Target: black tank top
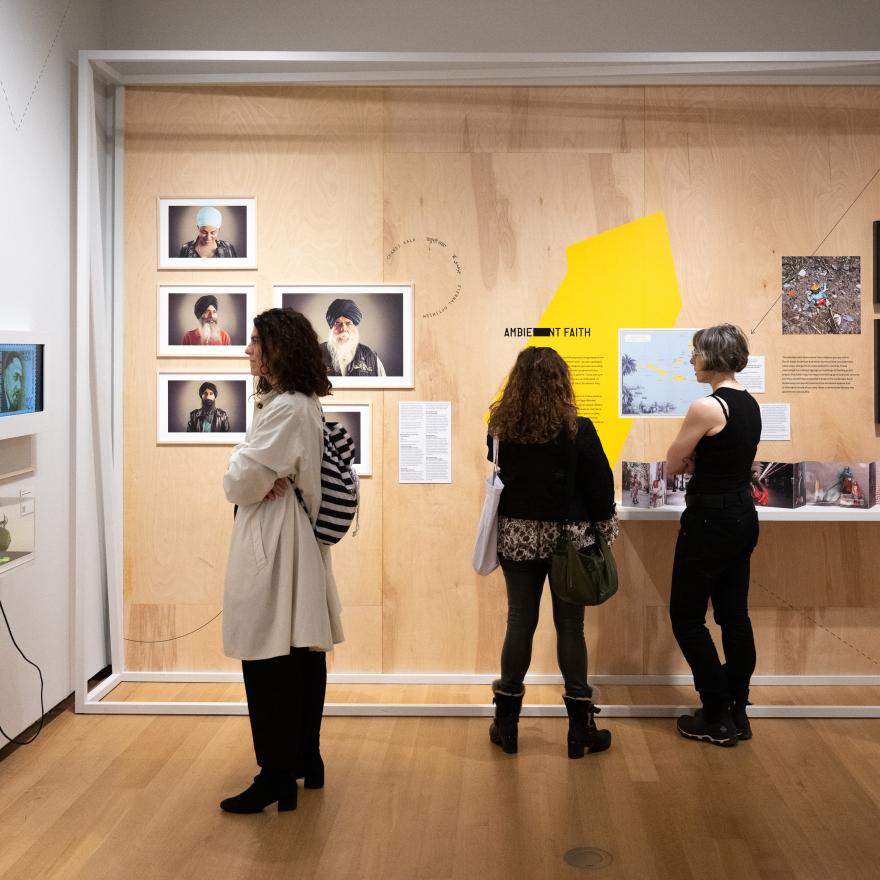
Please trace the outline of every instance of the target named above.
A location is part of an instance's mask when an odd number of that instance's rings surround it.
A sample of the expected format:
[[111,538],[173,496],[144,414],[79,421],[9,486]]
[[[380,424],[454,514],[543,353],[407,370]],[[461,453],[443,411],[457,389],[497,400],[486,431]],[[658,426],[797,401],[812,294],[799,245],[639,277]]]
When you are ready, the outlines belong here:
[[748,391],[721,387],[711,395],[727,404],[726,425],[717,435],[702,437],[695,448],[695,470],[687,488],[688,494],[711,494],[733,492],[748,489],[750,482],[750,474],[761,432],[761,417],[759,405]]

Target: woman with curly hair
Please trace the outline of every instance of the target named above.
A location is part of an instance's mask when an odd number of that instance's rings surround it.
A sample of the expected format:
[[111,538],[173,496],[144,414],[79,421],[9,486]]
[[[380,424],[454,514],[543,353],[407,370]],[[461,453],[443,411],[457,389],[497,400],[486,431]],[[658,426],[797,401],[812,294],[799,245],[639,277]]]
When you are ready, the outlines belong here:
[[[508,601],[507,629],[501,656],[501,678],[492,683],[496,715],[490,729],[490,740],[512,754],[518,749],[518,721],[525,690],[523,682],[530,663],[533,636],[537,626],[541,593],[549,571],[552,552],[564,539],[571,539],[579,549],[594,543],[596,529],[612,544],[618,533],[612,473],[592,421],[578,416],[567,363],[551,347],[528,347],[519,354],[502,395],[490,408],[488,446],[491,460],[494,436],[499,438],[499,474],[504,487],[499,504],[498,554],[506,585]],[[592,702],[592,689],[588,682],[583,607],[565,602],[551,593],[554,624],[557,636],[557,659],[565,683],[564,702],[569,716],[568,753],[572,759],[609,748],[611,732],[597,729],[594,716],[600,711]]]
[[304,777],[306,789],[323,786],[324,768],[318,745],[326,684],[326,652],[343,639],[339,603],[328,547],[318,542],[313,531],[321,499],[321,466],[323,451],[322,411],[318,398],[331,392],[316,334],[305,316],[291,309],[271,309],[257,316],[246,354],[256,381],[254,418],[245,440],[232,451],[224,478],[225,497],[237,506],[225,583],[223,633],[225,654],[241,659],[256,761],[260,769],[250,788],[221,802],[222,810],[237,813],[254,813],[277,801],[279,811],[297,808],[297,778]]

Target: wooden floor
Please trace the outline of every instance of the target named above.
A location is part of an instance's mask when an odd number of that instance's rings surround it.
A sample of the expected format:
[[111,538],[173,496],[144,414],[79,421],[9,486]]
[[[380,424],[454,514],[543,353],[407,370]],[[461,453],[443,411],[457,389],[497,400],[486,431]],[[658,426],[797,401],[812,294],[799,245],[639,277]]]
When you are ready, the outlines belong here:
[[[669,719],[612,719],[605,724],[614,734],[612,750],[576,761],[566,759],[562,718],[526,718],[520,725],[520,754],[508,757],[488,742],[485,718],[326,718],[322,733],[328,784],[320,791],[301,791],[298,811],[234,817],[220,812],[217,801],[247,785],[253,770],[248,724],[245,717],[78,716],[66,711],[49,724],[32,746],[19,748],[0,763],[0,879],[11,880],[169,878],[224,880],[275,878],[401,878],[613,878],[749,878],[847,880],[877,878],[880,850],[880,721],[870,720],[757,719],[754,740],[726,750],[680,739]],[[610,855],[605,867],[575,868],[564,863],[564,853],[574,847],[593,847]]]

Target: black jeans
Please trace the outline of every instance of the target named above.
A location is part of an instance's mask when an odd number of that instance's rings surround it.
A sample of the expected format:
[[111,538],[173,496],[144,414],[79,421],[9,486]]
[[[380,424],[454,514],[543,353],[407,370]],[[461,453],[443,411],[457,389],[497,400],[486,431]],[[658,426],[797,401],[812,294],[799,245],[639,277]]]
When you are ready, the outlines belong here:
[[[732,700],[743,701],[748,697],[750,679],[756,662],[754,638],[748,608],[750,558],[758,539],[758,519],[753,503],[739,503],[724,507],[687,507],[683,514],[674,556],[670,603],[670,616],[674,635],[690,667],[707,716],[717,716]],[[721,628],[725,665],[721,662],[705,621],[710,599],[715,621]]]
[[261,768],[276,770],[293,770],[299,767],[303,759],[311,759],[311,751],[317,751],[326,680],[326,654],[305,648],[291,648],[289,654],[261,660],[241,661],[256,761]]
[[[550,560],[510,561],[502,558],[500,562],[506,583],[508,600],[507,628],[501,656],[501,690],[515,695],[522,691],[523,681],[530,664],[533,638],[538,622],[540,601],[544,582],[549,573]],[[566,696],[588,698],[593,695],[587,679],[587,651],[584,636],[584,607],[567,603],[551,593],[554,624],[557,636],[557,660],[564,680]]]

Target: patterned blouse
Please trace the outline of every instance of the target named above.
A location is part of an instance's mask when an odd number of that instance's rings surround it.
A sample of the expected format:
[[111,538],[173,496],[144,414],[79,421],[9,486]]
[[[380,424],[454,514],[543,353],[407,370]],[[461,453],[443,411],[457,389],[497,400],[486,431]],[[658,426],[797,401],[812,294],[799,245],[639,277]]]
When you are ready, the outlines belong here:
[[543,560],[548,559],[564,538],[572,541],[577,549],[595,544],[593,525],[603,536],[609,545],[613,544],[619,533],[619,522],[616,513],[612,518],[592,524],[587,521],[564,523],[550,521],[522,519],[500,516],[498,520],[498,556],[511,561]]

